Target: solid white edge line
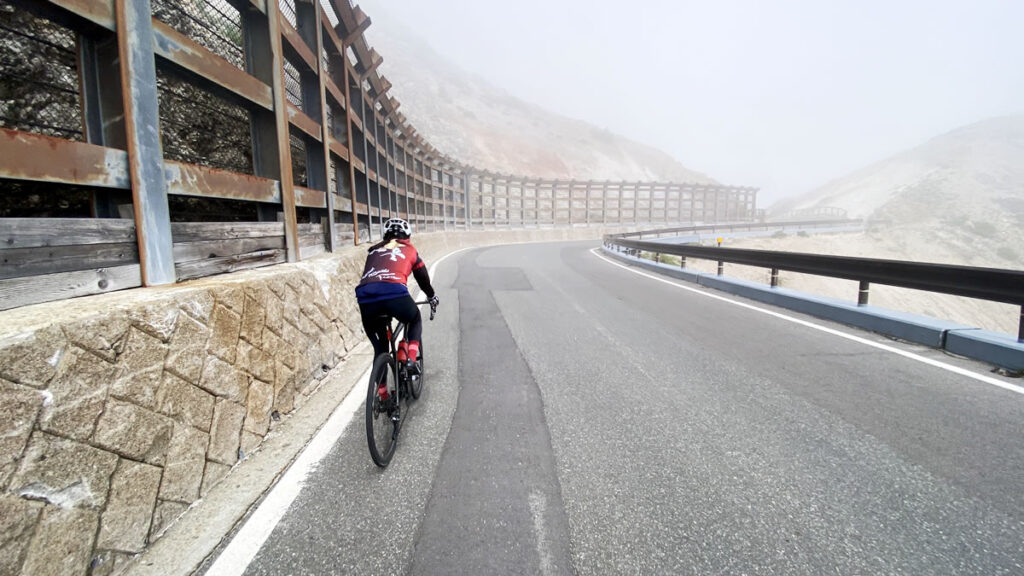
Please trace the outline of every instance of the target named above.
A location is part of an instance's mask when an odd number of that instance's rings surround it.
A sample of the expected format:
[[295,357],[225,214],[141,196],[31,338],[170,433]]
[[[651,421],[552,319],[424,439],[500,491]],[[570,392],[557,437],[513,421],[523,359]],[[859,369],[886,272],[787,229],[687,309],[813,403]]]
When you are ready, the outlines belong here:
[[711,298],[739,306],[820,331],[889,352],[951,372],[1019,394],[1024,394],[1024,387],[1004,382],[994,378],[907,351],[817,324],[770,310],[690,287],[668,279],[642,271],[615,261],[599,253],[600,248],[593,248],[590,253],[610,264],[651,279],[682,289]]
[[[301,453],[211,566],[206,574],[212,576],[241,576],[247,568],[303,488],[307,477],[330,451],[343,433],[362,404],[364,388],[357,383],[368,381],[371,366],[360,377],[355,385],[329,417],[327,421]],[[450,256],[472,247],[449,252],[437,260],[430,268],[430,275],[433,279],[440,263]]]

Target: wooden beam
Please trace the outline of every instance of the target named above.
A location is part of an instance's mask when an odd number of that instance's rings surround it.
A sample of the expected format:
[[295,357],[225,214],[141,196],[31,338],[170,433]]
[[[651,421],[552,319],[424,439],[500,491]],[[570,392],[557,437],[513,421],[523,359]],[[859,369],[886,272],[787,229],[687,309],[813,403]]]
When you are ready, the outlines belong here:
[[0,309],[9,309],[27,305],[102,293],[142,286],[141,269],[139,264],[126,265],[89,270],[66,272],[20,278],[0,279]]
[[355,42],[368,28],[372,22],[359,7],[354,8],[358,13],[363,15],[363,19],[357,19],[355,26],[350,32],[335,29],[338,33],[339,37],[343,35],[341,42],[343,46],[347,47],[355,43]]
[[157,55],[233,93],[242,98],[267,110],[273,110],[273,100],[271,87],[240,69],[226,60],[160,21],[154,18],[152,22],[154,37],[153,49]]
[[324,191],[317,190],[296,186],[295,188],[296,202],[296,206],[326,209],[327,205]]
[[281,203],[281,191],[279,181],[202,166],[169,161],[164,161],[164,171],[167,193],[179,195],[246,200],[269,203]]
[[0,269],[0,279],[18,278],[64,272],[99,269],[134,264],[138,264],[138,247],[133,236],[128,242],[116,243],[90,244],[9,249],[0,251],[0,258],[4,262]]
[[129,174],[127,151],[31,133],[0,128],[0,178],[38,181],[122,189],[129,189],[131,185]]
[[319,59],[313,52],[303,39],[299,33],[283,15],[278,9],[278,22],[282,36],[289,48],[303,61],[310,71],[314,71],[318,70],[317,62]]
[[114,0],[48,0],[49,2],[66,10],[71,13],[111,31],[116,30],[116,19],[115,4]]
[[100,244],[115,244],[136,241],[135,222],[130,219],[38,218],[0,218],[0,253],[7,250],[43,247]]
[[321,125],[302,110],[290,102],[287,102],[287,110],[288,122],[309,137],[317,142],[321,142],[322,133]]
[[176,264],[176,272],[181,279],[185,280],[267,266],[287,261],[287,250],[272,249],[270,250],[259,250],[254,252],[223,257],[203,259]]

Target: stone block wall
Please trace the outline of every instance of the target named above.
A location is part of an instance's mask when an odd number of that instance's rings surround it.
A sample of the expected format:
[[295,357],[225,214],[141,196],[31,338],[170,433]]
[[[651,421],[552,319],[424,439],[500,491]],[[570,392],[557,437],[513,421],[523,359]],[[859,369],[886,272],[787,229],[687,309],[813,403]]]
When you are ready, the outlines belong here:
[[[277,418],[300,406],[324,376],[364,340],[353,290],[362,272],[365,247],[354,247],[304,262],[215,277],[168,287],[134,290],[0,311],[0,574],[112,574],[130,556],[138,553],[261,443]],[[565,229],[544,231],[473,232],[420,235],[413,240],[429,264],[444,253],[461,247],[536,239],[597,238],[602,231]]]

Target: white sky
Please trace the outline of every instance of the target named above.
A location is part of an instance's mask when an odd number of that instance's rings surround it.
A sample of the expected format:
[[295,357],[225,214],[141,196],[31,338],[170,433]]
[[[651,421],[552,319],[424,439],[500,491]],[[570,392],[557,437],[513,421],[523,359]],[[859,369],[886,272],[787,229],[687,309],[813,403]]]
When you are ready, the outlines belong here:
[[510,2],[459,0],[387,0],[387,11],[415,30],[442,55],[521,98],[663,149],[688,167],[704,172],[726,184],[761,186],[760,205],[807,190],[956,127],[993,116],[1024,112],[1024,0],[945,1],[856,0],[704,1],[517,0]]

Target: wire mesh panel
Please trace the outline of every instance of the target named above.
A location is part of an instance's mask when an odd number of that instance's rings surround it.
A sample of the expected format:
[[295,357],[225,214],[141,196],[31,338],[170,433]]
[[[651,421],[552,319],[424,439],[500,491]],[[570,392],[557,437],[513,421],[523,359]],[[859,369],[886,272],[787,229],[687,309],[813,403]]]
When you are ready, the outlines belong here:
[[4,0],[0,0],[0,125],[7,128],[76,140],[83,140],[80,108],[75,34],[69,30],[13,6]]
[[290,143],[293,172],[293,184],[299,186],[308,186],[306,148],[305,142],[301,137],[291,134],[290,137]]
[[301,83],[301,76],[297,68],[286,59],[284,61],[284,75],[286,94],[286,99],[301,110],[303,107]]
[[339,22],[339,19],[332,6],[329,0],[320,0],[320,3],[324,13],[325,13],[332,26],[337,26]]
[[332,99],[328,97],[327,117],[328,115],[328,125],[331,135],[340,142],[347,142],[347,120],[344,111],[334,104]]
[[330,166],[328,171],[329,183],[329,191],[336,194],[342,193],[338,186],[338,171],[339,163],[333,155],[330,155]]
[[161,134],[164,157],[173,160],[249,174],[253,174],[252,149],[249,113],[244,109],[190,84],[177,76],[158,67],[157,73]]
[[285,18],[293,27],[297,27],[297,20],[294,0],[279,0],[279,7],[282,14]]
[[153,16],[240,68],[245,69],[244,60],[243,39],[240,14],[228,0],[153,0],[151,5]]

